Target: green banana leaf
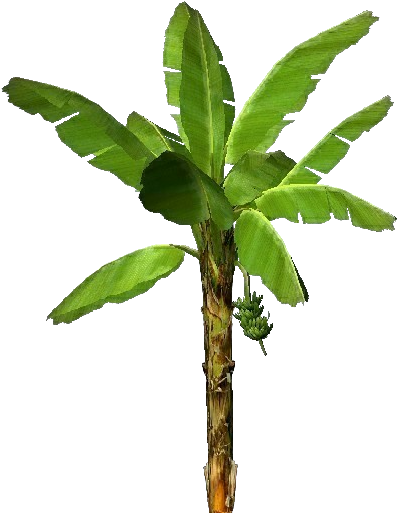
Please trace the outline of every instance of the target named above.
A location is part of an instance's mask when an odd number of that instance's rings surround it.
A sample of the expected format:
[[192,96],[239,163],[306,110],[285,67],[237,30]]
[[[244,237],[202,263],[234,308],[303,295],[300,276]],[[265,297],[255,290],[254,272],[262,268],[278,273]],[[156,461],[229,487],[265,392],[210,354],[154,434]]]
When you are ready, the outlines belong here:
[[299,302],[305,303],[306,288],[302,287],[292,259],[282,239],[270,222],[260,211],[249,209],[243,211],[236,222],[234,236],[239,260],[250,275],[261,277],[262,282],[276,297],[278,301],[295,307]]
[[143,169],[146,165],[163,151],[169,150],[174,151],[191,158],[188,151],[180,142],[181,137],[156,125],[134,111],[129,117],[126,128],[106,112],[98,105],[76,93],[50,85],[19,78],[13,78],[2,90],[9,94],[9,101],[31,114],[41,114],[45,120],[55,122],[74,113],[80,113],[57,125],[56,129],[61,140],[80,156],[95,155],[89,162],[93,166],[113,173],[126,184],[140,190],[140,180]]
[[77,287],[48,315],[47,320],[52,319],[54,324],[69,323],[91,312],[100,308],[106,303],[121,303],[141,294],[153,287],[158,280],[166,277],[179,268],[186,252],[170,245],[156,245],[137,250],[103,266],[87,278]]
[[329,173],[346,154],[350,147],[348,143],[338,137],[342,137],[352,142],[358,139],[362,135],[364,131],[369,131],[383,119],[384,119],[393,103],[388,95],[380,100],[359,111],[346,119],[330,131],[326,135],[307,155],[305,155],[285,177],[282,181],[280,185],[284,185],[302,183],[301,179],[302,173],[311,174],[318,181],[322,178],[306,168],[311,168],[324,173]]
[[282,120],[286,114],[300,111],[306,103],[309,94],[314,91],[319,80],[311,75],[324,74],[336,56],[357,42],[368,33],[370,26],[379,19],[373,16],[371,12],[366,11],[361,14],[323,32],[292,49],[288,54],[276,63],[245,104],[235,121],[228,139],[227,148],[226,163],[235,164],[247,150],[254,150],[258,148],[262,151],[266,151],[270,147],[263,143],[266,139],[270,142],[275,140],[275,134],[269,137],[269,131],[283,128]]
[[224,145],[231,128],[234,119],[235,107],[222,100],[235,101],[230,77],[225,66],[219,62],[223,59],[221,52],[213,40],[199,12],[184,2],[177,6],[166,31],[163,59],[164,66],[177,71],[164,71],[167,91],[167,100],[169,104],[180,108],[180,114],[173,115],[182,139],[192,155],[194,161],[199,168],[218,182],[221,182],[224,154]]
[[9,95],[9,101],[31,115],[39,113],[45,120],[53,123],[73,114],[78,114],[56,125],[56,130],[61,140],[76,153],[81,157],[98,152],[99,157],[95,157],[89,162],[96,167],[100,167],[100,162],[107,166],[106,170],[111,172],[126,184],[135,187],[139,185],[142,171],[146,163],[152,156],[149,150],[135,135],[98,105],[77,93],[54,86],[21,78],[15,77],[2,90]]
[[294,184],[296,185],[279,186],[264,192],[261,196],[254,201],[256,208],[264,214],[270,221],[279,218],[284,218],[292,222],[299,223],[298,214],[300,212],[303,223],[312,224],[321,224],[330,220],[331,212],[336,220],[349,220],[349,215],[353,226],[374,231],[394,230],[393,224],[397,218],[364,200],[344,190],[324,185],[314,185]]
[[182,125],[189,142],[190,151],[198,167],[212,178],[216,179],[220,176],[223,157],[225,122],[225,117],[223,101],[223,88],[221,71],[217,53],[199,12],[195,11],[189,18],[188,25],[184,36],[180,93],[180,112]]

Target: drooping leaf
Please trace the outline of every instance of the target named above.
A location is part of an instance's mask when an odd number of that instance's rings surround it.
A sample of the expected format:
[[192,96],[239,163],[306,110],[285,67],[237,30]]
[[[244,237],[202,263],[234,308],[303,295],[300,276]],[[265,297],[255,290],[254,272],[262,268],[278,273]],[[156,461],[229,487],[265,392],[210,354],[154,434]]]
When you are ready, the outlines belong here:
[[299,223],[298,214],[300,212],[303,223],[312,224],[321,224],[330,220],[331,212],[336,220],[349,220],[349,214],[353,226],[375,231],[394,230],[393,224],[397,218],[364,200],[344,190],[324,185],[307,185],[297,184],[295,185],[280,186],[266,191],[258,198],[254,200],[257,209],[263,213],[270,221],[279,218],[284,218],[292,222]]
[[234,235],[239,259],[244,267],[250,275],[261,277],[262,282],[276,297],[282,303],[296,306],[298,302],[305,302],[305,294],[302,288],[292,260],[282,239],[270,222],[261,212],[251,209],[242,212],[236,222]]
[[[136,179],[140,182],[142,171],[150,162],[164,151],[174,151],[183,155],[191,159],[191,156],[185,146],[181,142],[180,136],[158,126],[136,112],[133,112],[128,116],[126,128],[131,132],[147,147],[150,155],[143,160],[138,174]],[[129,156],[120,148],[116,145],[109,147],[94,153],[95,157],[88,162],[94,166],[106,170],[112,170],[118,158],[120,161],[120,169],[123,170],[123,174],[128,174],[131,170],[131,162]],[[134,186],[137,191],[141,191],[141,184]]]
[[278,151],[269,153],[262,153],[255,151],[248,151],[234,166],[226,177],[223,185],[226,197],[232,205],[243,205],[251,201],[262,194],[267,189],[278,186],[282,180],[290,171],[295,166],[296,162],[285,155],[282,151]]
[[170,245],[154,245],[133,252],[103,266],[87,278],[77,287],[48,315],[47,320],[52,319],[54,324],[69,323],[101,307],[106,303],[121,303],[141,294],[152,288],[159,279],[167,277],[181,265],[185,252]]
[[321,179],[317,174],[312,172],[309,168],[325,173],[329,173],[346,154],[350,147],[350,145],[338,137],[342,137],[350,141],[354,141],[360,137],[364,131],[369,131],[383,119],[387,115],[388,111],[393,104],[389,96],[387,96],[363,109],[349,117],[330,131],[308,154],[304,156],[286,176],[280,184],[283,185],[303,183],[299,181],[302,173],[309,173],[318,179],[317,182]]
[[220,229],[225,230],[230,228],[234,222],[233,211],[231,206],[224,194],[223,189],[218,184],[186,158],[175,153],[164,152],[146,167],[142,175],[142,188],[139,197],[144,207],[151,212],[161,213],[165,219],[183,225],[193,225],[201,222],[211,217]]
[[56,130],[61,140],[81,157],[107,150],[97,157],[89,161],[92,165],[111,172],[128,185],[135,187],[139,185],[142,170],[151,154],[136,136],[98,105],[77,93],[54,86],[21,78],[15,77],[3,89],[9,96],[9,101],[31,115],[39,113],[46,121],[55,122],[73,114],[78,114],[61,123],[57,124]]
[[361,14],[323,32],[292,49],[287,55],[277,62],[245,104],[242,110],[236,119],[229,136],[227,146],[226,164],[235,164],[245,152],[259,148],[262,152],[268,149],[264,141],[274,142],[276,133],[269,137],[268,132],[276,127],[281,130],[283,126],[282,122],[285,115],[302,110],[310,93],[314,91],[319,80],[311,75],[324,74],[337,55],[357,42],[369,32],[369,27],[379,18],[372,16],[372,12],[366,11]]

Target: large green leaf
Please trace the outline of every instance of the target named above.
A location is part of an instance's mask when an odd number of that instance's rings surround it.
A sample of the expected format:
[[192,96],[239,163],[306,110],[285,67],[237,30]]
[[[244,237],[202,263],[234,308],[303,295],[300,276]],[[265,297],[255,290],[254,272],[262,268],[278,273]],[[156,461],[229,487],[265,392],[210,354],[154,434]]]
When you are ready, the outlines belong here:
[[166,277],[179,268],[184,258],[185,251],[169,245],[154,245],[133,252],[103,266],[87,278],[77,287],[48,315],[47,320],[52,319],[54,324],[65,323],[70,323],[84,315],[102,307],[106,303],[120,303],[139,295],[153,287],[158,280]]
[[[167,88],[167,100],[170,105],[180,106],[179,100],[181,77],[181,73],[168,71],[165,71],[165,80]],[[225,120],[225,135],[224,139],[226,143],[229,134],[234,120],[235,112],[235,106],[229,103],[224,102]],[[171,115],[176,122],[179,133],[186,147],[189,148],[189,140],[183,128],[180,113],[172,113]],[[225,93],[225,87],[227,88],[229,82],[231,88],[231,81],[225,66],[221,64],[221,70],[223,79],[224,93],[224,99],[228,99],[231,97]],[[287,125],[290,122],[286,122]],[[233,100],[234,102],[234,95]]]
[[169,104],[180,108],[180,115],[174,116],[177,123],[179,132],[186,146],[190,151],[197,166],[220,183],[224,156],[224,145],[233,123],[235,110],[234,106],[222,101],[235,101],[230,77],[225,66],[219,63],[223,58],[219,49],[213,40],[199,12],[184,2],[177,6],[166,31],[163,59],[164,66],[177,71],[164,71],[167,90],[167,99]]
[[300,212],[303,223],[312,224],[321,224],[330,220],[331,212],[336,220],[349,220],[349,214],[353,226],[375,231],[394,230],[393,224],[397,218],[364,200],[342,189],[321,185],[307,185],[297,184],[295,185],[279,186],[264,192],[261,196],[254,201],[256,208],[264,214],[270,221],[279,218],[284,218],[295,223],[299,223],[298,214]]
[[194,11],[190,16],[184,38],[180,93],[180,109],[181,121],[186,135],[189,141],[189,148],[194,160],[200,169],[216,180],[220,176],[223,157],[225,122],[225,116],[223,100],[223,90],[221,70],[217,54],[210,35],[198,11]]
[[[195,11],[186,2],[182,2],[177,6],[166,30],[163,57],[163,66],[178,71],[182,71],[182,65],[183,43],[186,29],[187,29],[189,18]],[[177,72],[164,71],[167,90],[167,100],[170,105],[180,107],[179,96],[179,91],[181,83],[182,74]],[[225,66],[220,63],[222,78],[223,94],[224,100],[231,101],[235,101],[231,79]],[[222,61],[223,57],[219,48],[210,36],[219,60]]]
[[46,121],[55,122],[74,114],[78,114],[56,125],[56,130],[61,140],[81,157],[97,153],[101,155],[89,161],[92,165],[111,172],[128,185],[135,187],[139,186],[141,174],[147,160],[151,158],[151,153],[146,147],[135,135],[98,105],[77,93],[54,86],[21,78],[15,77],[3,89],[9,96],[9,101],[31,115],[39,113]]
[[305,293],[301,286],[299,278],[292,260],[282,239],[270,222],[261,212],[251,209],[242,212],[236,222],[234,236],[239,260],[249,274],[261,277],[262,282],[276,297],[280,302],[295,306],[300,302],[305,303]]
[[[226,159],[226,163],[235,164],[246,151],[258,149],[265,152],[269,146],[264,145],[264,139],[271,143],[275,140],[275,130],[281,130],[283,126],[282,121],[286,114],[300,111],[306,103],[309,94],[313,92],[319,80],[311,75],[324,74],[337,55],[357,42],[369,32],[369,27],[379,18],[372,16],[372,12],[367,11],[323,32],[292,49],[287,55],[277,62],[245,104],[242,110],[236,119],[229,136]],[[269,131],[273,131],[272,137],[269,137]]]
[[255,151],[248,151],[234,166],[230,171],[225,180],[223,185],[226,197],[232,205],[243,205],[260,196],[262,192],[270,188],[278,186],[283,179],[297,163],[285,155],[282,151],[278,151],[269,153],[263,153]]
[[330,131],[326,135],[310,152],[303,157],[285,177],[282,181],[280,185],[284,185],[302,183],[301,178],[303,173],[309,174],[319,181],[321,177],[307,168],[314,169],[323,173],[329,173],[346,154],[350,147],[348,143],[338,137],[342,137],[350,141],[354,141],[360,137],[364,131],[369,131],[383,119],[387,114],[393,103],[388,95],[380,100],[363,109],[349,117]]
[[142,174],[142,188],[139,197],[144,207],[151,212],[161,213],[165,219],[183,225],[193,225],[201,222],[211,217],[220,229],[225,230],[230,228],[233,224],[234,220],[232,207],[225,196],[222,188],[213,180],[186,158],[178,154],[167,151],[151,162]]

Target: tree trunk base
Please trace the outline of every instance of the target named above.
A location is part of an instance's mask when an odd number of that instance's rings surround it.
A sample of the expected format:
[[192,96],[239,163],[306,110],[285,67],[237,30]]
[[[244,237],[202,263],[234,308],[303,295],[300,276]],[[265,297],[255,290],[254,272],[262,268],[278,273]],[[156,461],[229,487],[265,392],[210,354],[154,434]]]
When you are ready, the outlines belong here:
[[[215,492],[213,503],[214,510],[210,513],[217,513],[232,512],[233,510],[235,498],[236,480],[237,469],[238,465],[229,457],[229,472],[223,473],[229,476],[227,482],[223,488],[224,481],[220,478],[219,473],[213,471],[213,473],[217,479],[218,486]],[[210,507],[210,500],[209,493],[210,487],[209,480],[208,463],[203,467],[206,484],[207,494],[207,501]]]

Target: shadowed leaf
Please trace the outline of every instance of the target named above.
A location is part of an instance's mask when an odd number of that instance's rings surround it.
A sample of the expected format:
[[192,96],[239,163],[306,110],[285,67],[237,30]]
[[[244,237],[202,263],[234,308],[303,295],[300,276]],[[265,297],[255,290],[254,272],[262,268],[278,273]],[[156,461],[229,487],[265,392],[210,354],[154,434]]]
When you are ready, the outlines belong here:
[[234,220],[232,208],[224,194],[223,188],[199,169],[189,160],[175,153],[164,152],[145,169],[142,175],[142,189],[139,197],[144,207],[149,211],[161,213],[165,219],[184,225],[194,225],[211,217],[220,229],[225,230],[231,227]]

